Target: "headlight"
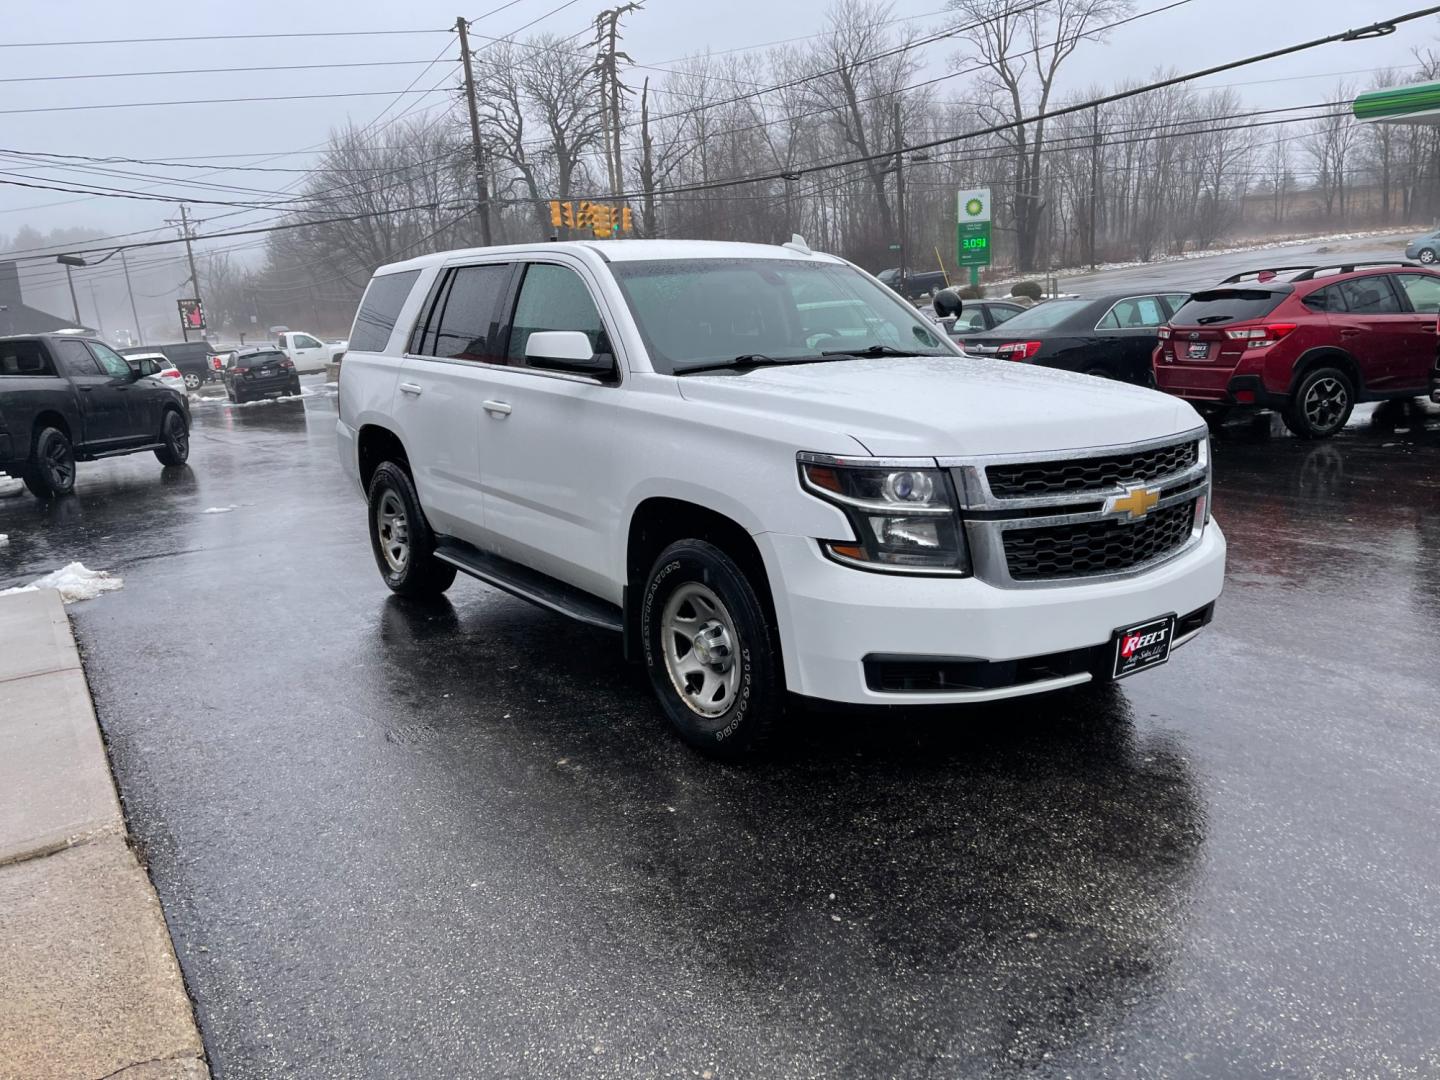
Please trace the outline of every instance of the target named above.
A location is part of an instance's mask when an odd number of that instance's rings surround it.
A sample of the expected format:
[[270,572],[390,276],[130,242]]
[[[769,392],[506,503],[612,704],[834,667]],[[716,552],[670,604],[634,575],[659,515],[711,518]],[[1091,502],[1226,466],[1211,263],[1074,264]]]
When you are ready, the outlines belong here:
[[878,466],[816,454],[798,454],[801,484],[810,493],[843,509],[855,532],[856,541],[821,540],[822,546],[832,558],[850,565],[881,572],[965,575],[971,570],[948,473],[931,465]]

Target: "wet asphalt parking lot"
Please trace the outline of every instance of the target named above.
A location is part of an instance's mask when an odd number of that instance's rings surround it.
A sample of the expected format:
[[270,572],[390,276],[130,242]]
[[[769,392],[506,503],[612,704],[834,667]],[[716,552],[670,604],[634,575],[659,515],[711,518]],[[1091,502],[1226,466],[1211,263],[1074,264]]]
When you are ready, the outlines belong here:
[[994,707],[937,713],[800,714],[772,758],[739,768],[702,760],[669,736],[641,672],[621,663],[617,641],[462,578],[441,607],[410,606],[383,589],[365,538],[363,505],[335,462],[333,389],[308,381],[304,400],[242,407],[198,403],[190,466],[163,472],[149,454],[81,466],[77,496],[43,507],[25,494],[0,498],[0,588],[76,560],[123,574],[125,589],[70,608],[132,832],[162,898],[216,1077],[1431,1077],[1440,1075],[1440,683],[1440,409],[1366,406],[1338,440],[1304,445],[1267,417],[1225,428],[1216,438],[1216,513],[1231,541],[1228,583],[1213,626],[1165,667],[1120,684]]

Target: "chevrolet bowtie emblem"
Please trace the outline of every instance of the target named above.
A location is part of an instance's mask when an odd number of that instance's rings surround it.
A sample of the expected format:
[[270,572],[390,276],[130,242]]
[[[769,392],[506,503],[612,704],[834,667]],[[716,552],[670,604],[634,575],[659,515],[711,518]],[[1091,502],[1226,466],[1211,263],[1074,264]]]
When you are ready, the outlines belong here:
[[1106,513],[1125,516],[1129,520],[1137,520],[1145,517],[1157,504],[1160,498],[1159,491],[1138,485],[1126,488],[1125,495],[1111,497],[1106,504]]

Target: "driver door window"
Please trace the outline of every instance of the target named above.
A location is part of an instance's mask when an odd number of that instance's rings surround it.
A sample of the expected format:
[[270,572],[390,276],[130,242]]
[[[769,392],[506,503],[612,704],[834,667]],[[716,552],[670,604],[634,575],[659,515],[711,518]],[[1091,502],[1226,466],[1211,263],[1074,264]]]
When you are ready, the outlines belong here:
[[98,342],[89,342],[90,348],[107,374],[113,378],[131,381],[133,377],[133,372],[128,363],[110,348]]
[[507,354],[509,364],[517,366],[536,366],[525,360],[525,351],[531,334],[542,331],[578,331],[586,334],[595,353],[612,352],[598,311],[586,285],[577,272],[565,266],[536,263],[527,267],[512,317]]

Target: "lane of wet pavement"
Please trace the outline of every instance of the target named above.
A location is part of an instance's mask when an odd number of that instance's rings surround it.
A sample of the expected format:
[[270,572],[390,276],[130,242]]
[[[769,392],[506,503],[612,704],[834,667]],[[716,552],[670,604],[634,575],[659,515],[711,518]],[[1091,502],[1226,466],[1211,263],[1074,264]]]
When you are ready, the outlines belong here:
[[370,559],[360,498],[342,482],[333,447],[334,398],[316,386],[303,401],[259,406],[198,405],[191,466],[164,471],[148,456],[82,466],[76,497],[43,508],[26,496],[0,499],[0,588],[77,559],[124,575],[124,590],[71,608],[131,827],[162,897],[217,1077],[1399,1076],[1440,1074],[1434,993],[1440,971],[1440,887],[1436,640],[1440,612],[1440,412],[1426,406],[1368,409],[1333,443],[1301,444],[1264,416],[1216,436],[1217,512],[1231,540],[1230,578],[1213,627],[1165,668],[1118,685],[970,711],[801,714],[772,760],[734,768],[699,759],[668,736],[641,673],[622,664],[615,641],[462,578],[441,606],[410,605],[386,594]]

